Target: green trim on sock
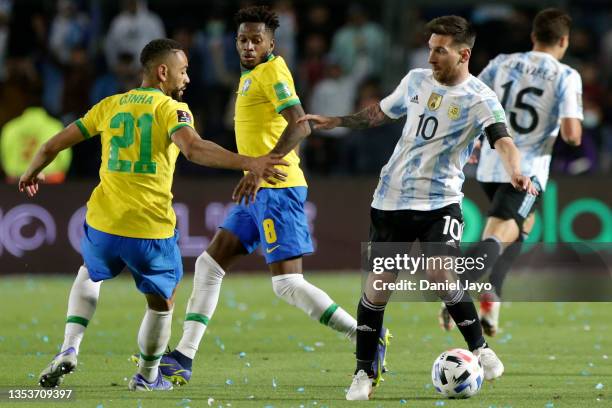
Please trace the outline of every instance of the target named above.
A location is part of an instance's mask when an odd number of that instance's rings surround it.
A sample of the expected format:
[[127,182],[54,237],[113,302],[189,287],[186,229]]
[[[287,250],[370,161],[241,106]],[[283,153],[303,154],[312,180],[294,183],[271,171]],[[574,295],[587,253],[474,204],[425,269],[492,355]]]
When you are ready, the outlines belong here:
[[143,360],[148,361],[154,361],[160,359],[163,355],[164,354],[155,355],[149,356],[151,355],[145,355],[141,352],[140,351],[140,356]]
[[204,315],[196,313],[188,313],[186,316],[185,321],[196,321],[201,323],[205,325],[208,325],[209,321],[208,317]]
[[336,303],[334,303],[328,307],[325,311],[320,318],[320,323],[327,326],[332,316],[339,307]]
[[87,327],[89,322],[89,320],[79,316],[68,316],[66,320],[66,323],[74,323],[82,325],[85,327]]

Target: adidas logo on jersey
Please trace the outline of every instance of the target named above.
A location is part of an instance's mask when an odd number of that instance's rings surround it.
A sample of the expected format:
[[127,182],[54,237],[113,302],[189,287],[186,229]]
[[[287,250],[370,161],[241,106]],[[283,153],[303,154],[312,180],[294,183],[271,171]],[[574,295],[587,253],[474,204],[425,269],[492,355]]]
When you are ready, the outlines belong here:
[[410,98],[410,102],[413,103],[419,104],[417,103],[419,103],[418,94],[414,95],[414,96]]

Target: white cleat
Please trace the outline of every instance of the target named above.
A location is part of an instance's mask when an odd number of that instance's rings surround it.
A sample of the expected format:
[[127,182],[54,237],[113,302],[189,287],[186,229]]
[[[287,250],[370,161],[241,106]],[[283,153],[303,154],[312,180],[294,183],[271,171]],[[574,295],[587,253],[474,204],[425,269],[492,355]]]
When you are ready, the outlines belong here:
[[350,401],[365,400],[369,400],[370,396],[371,396],[373,391],[372,380],[364,370],[359,370],[354,376],[350,387],[346,395],[346,399]]
[[472,353],[478,357],[483,368],[485,380],[493,380],[499,377],[503,374],[504,370],[504,365],[492,349],[488,348],[479,348]]
[[501,304],[498,297],[495,293],[482,293],[480,296],[480,317],[483,330],[485,334],[492,337],[496,335],[498,331],[499,320],[499,316]]

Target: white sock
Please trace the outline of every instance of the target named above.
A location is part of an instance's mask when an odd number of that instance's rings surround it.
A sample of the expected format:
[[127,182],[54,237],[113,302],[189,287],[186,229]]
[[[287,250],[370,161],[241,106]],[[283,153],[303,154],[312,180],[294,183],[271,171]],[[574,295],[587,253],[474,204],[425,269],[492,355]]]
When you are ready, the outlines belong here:
[[340,307],[323,291],[305,280],[302,274],[285,274],[272,277],[273,290],[278,297],[306,312],[310,317],[335,330],[344,333],[347,337],[353,341],[355,340],[356,320]]
[[78,355],[80,344],[84,335],[85,330],[95,311],[98,299],[101,282],[93,282],[90,278],[87,268],[85,266],[81,266],[73,284],[69,297],[64,340],[60,352],[73,347]]
[[193,290],[187,306],[186,317],[183,326],[183,334],[179,343],[176,348],[180,353],[192,359],[194,358],[209,321],[212,317],[217,305],[223,277],[225,273],[215,260],[205,251],[196,259]]
[[167,346],[171,334],[172,310],[162,312],[153,310],[147,307],[138,335],[138,343],[140,351],[139,366],[138,372],[149,382],[153,382],[157,379],[159,363],[163,353]]

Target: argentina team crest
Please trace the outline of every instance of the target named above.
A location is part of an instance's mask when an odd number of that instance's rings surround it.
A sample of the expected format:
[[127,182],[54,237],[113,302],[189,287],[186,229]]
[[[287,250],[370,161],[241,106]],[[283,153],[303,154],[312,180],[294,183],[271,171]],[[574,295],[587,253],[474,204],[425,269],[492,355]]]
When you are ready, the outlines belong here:
[[448,109],[448,117],[452,120],[458,120],[461,114],[461,107],[458,105],[454,104],[450,104],[449,108]]
[[443,96],[439,94],[435,93],[432,93],[429,98],[428,101],[427,105],[429,110],[433,111],[437,110],[440,106],[442,101]]

